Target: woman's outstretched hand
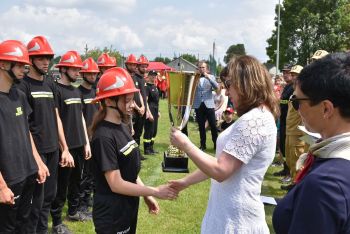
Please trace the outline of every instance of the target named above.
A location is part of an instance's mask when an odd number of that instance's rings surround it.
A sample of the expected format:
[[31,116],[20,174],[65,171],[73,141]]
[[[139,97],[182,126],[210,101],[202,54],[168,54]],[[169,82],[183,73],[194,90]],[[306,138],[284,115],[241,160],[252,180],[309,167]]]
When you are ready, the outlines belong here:
[[185,189],[189,186],[184,179],[180,179],[176,180],[170,180],[169,182],[169,186],[174,189],[179,193],[181,191]]
[[180,150],[184,150],[185,147],[187,143],[191,142],[190,141],[186,135],[181,132],[181,131],[174,127],[172,127],[170,133],[170,140],[171,144],[180,149]]
[[172,200],[178,197],[178,191],[176,189],[172,188],[167,184],[168,185],[161,185],[155,188],[156,192],[155,192],[154,196],[160,199]]

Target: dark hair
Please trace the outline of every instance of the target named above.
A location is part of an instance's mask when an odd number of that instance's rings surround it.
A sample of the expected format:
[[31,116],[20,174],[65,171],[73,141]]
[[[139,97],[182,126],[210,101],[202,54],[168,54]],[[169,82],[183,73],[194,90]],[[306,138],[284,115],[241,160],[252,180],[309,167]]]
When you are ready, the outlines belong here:
[[302,70],[297,79],[297,83],[303,93],[311,99],[311,105],[315,105],[324,100],[328,100],[332,102],[334,106],[339,108],[340,115],[344,118],[350,118],[350,106],[349,102],[350,98],[350,53],[333,53],[313,62]]
[[[92,123],[88,130],[88,134],[90,139],[91,139],[96,130],[97,127],[99,123],[105,119],[107,112],[107,107],[105,103],[105,101],[104,99],[100,101],[100,107],[99,109],[94,115]],[[131,118],[129,115],[127,115],[122,113],[117,106],[117,110],[121,118],[122,122],[129,126]],[[115,102],[118,103],[119,97],[122,97],[120,96],[109,97],[111,98],[114,98]]]
[[220,74],[220,79],[223,83],[225,80],[227,76],[228,78],[228,69],[226,65],[221,71]]
[[265,66],[252,56],[245,55],[241,56],[233,57],[230,61],[228,65],[228,77],[231,81],[233,86],[236,90],[239,97],[239,102],[237,107],[235,106],[238,116],[241,116],[246,113],[252,109],[263,105],[267,106],[275,118],[277,119],[279,115],[279,110],[278,99],[277,99],[273,89],[272,79]]

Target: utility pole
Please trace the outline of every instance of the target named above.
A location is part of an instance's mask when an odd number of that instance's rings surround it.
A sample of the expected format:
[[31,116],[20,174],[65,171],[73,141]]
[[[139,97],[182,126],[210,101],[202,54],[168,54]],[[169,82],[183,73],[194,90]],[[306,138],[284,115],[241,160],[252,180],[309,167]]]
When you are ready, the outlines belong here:
[[280,2],[280,0],[278,2],[278,17],[277,34],[277,43],[276,54],[277,52],[276,57],[276,69],[275,76],[277,76],[277,73],[279,69],[279,56],[280,50],[279,52],[280,42],[280,5],[281,7]]
[[86,43],[85,50],[85,56],[87,56],[88,49],[88,45]]

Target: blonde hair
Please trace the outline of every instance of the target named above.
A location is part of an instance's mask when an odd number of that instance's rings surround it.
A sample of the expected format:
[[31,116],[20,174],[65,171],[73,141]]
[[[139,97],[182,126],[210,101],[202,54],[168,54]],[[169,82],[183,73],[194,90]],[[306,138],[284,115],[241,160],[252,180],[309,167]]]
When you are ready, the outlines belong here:
[[242,56],[233,57],[230,61],[228,65],[228,77],[231,81],[231,85],[235,88],[239,98],[239,102],[237,107],[235,106],[238,116],[241,116],[249,111],[254,108],[259,106],[264,105],[268,108],[276,119],[278,118],[279,114],[279,106],[278,101],[273,90],[273,86],[270,75],[265,67],[255,58],[251,56],[246,55]]

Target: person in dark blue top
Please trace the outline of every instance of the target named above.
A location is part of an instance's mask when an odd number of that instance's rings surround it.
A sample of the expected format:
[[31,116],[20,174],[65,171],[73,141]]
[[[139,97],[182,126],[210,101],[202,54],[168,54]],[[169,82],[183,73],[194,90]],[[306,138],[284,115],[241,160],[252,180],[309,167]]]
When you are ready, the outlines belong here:
[[315,233],[319,234],[340,233],[350,233],[350,114],[350,108],[349,104],[350,96],[350,55],[346,53],[334,53],[314,62],[303,69],[297,80],[295,92],[290,100],[293,106],[299,113],[307,130],[321,134],[321,139],[311,146],[308,153],[301,156],[297,163],[298,173],[295,180],[296,185],[278,204],[274,211],[273,218],[273,225],[276,233]]

